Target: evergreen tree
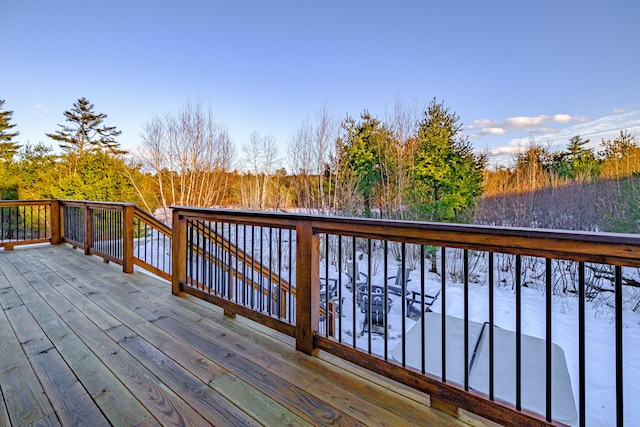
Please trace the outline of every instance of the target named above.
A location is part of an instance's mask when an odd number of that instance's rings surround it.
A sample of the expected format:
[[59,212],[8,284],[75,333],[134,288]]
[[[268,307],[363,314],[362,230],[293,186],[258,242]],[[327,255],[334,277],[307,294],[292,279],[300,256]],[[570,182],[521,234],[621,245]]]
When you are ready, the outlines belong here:
[[440,221],[462,220],[461,216],[465,211],[474,206],[475,200],[483,193],[483,171],[486,161],[485,156],[476,156],[467,137],[461,135],[462,126],[457,115],[434,98],[429,104],[422,120],[418,125],[418,135],[412,169],[412,185],[409,189],[412,206],[421,219]]
[[394,169],[392,152],[393,148],[393,137],[390,131],[378,120],[365,111],[361,116],[362,122],[356,123],[353,119],[348,117],[343,124],[346,134],[344,139],[338,140],[341,146],[339,150],[342,154],[339,163],[339,167],[343,181],[354,184],[356,192],[361,196],[364,207],[364,213],[365,217],[371,217],[371,209],[375,206],[381,207],[381,203],[375,204],[376,196],[381,194],[380,188],[392,184]]
[[13,111],[3,111],[2,108],[6,100],[0,99],[0,159],[6,162],[12,160],[14,156],[20,148],[20,145],[12,140],[19,135],[19,132],[8,132],[17,125],[10,123]]
[[601,171],[601,177],[606,178],[620,179],[640,172],[640,147],[637,143],[634,136],[630,134],[625,130],[620,132],[620,136],[613,140],[603,140],[602,143],[603,150],[600,154],[602,158]]
[[58,157],[53,152],[53,148],[40,142],[36,145],[26,144],[20,151],[18,156],[19,190],[20,199],[41,199],[54,198],[54,194],[60,183],[60,171],[58,165]]
[[592,149],[585,147],[589,143],[589,139],[584,140],[578,135],[571,138],[567,147],[567,152],[561,153],[557,169],[558,175],[563,178],[572,179],[582,179],[591,180],[596,178],[599,173],[599,163]]
[[113,126],[104,126],[103,122],[108,116],[103,113],[95,113],[93,104],[83,97],[74,103],[72,109],[64,112],[65,119],[72,125],[58,125],[63,129],[46,135],[56,141],[69,161],[71,174],[77,173],[78,165],[87,153],[91,152],[102,151],[112,154],[121,154],[125,153],[120,148],[120,144],[114,139],[122,133]]

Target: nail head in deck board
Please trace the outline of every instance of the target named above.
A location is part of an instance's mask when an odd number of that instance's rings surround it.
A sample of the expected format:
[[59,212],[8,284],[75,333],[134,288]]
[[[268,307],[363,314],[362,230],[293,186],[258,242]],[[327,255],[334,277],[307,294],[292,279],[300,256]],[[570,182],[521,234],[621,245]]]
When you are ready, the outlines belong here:
[[69,325],[92,350],[132,392],[150,412],[156,416],[161,424],[178,425],[211,426],[208,422],[178,396],[159,382],[156,376],[145,368],[123,349],[122,349],[101,330],[89,321],[82,322],[74,321]]
[[247,409],[256,420],[259,420],[266,425],[295,426],[310,426],[312,425],[285,408],[267,395],[258,391],[242,380],[230,374],[218,378],[210,383],[211,386],[238,406]]

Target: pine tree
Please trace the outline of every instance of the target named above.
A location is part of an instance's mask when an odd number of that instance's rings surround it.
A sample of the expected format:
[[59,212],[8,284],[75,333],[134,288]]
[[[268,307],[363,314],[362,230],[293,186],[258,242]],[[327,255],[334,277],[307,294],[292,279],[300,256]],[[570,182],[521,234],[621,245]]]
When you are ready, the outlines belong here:
[[561,154],[559,164],[557,167],[558,175],[561,177],[570,179],[591,180],[596,178],[599,173],[599,163],[592,149],[585,147],[591,141],[588,139],[584,140],[578,135],[571,137],[567,147],[567,151]]
[[[383,188],[391,184],[394,170],[392,151],[393,147],[393,135],[380,121],[372,117],[366,110],[361,116],[362,121],[358,124],[349,116],[342,125],[346,133],[344,139],[340,140],[341,146],[339,151],[343,154],[339,166],[343,180],[355,184],[355,189],[362,198],[365,217],[371,217],[373,207],[383,208],[383,203],[379,199],[377,204],[375,198],[380,198]],[[387,215],[384,211],[380,215]]]
[[122,154],[126,151],[120,150],[120,144],[114,139],[122,133],[113,126],[105,126],[101,124],[108,116],[103,113],[95,114],[93,104],[83,97],[74,103],[72,109],[64,112],[67,121],[73,125],[58,125],[63,129],[46,135],[56,141],[60,142],[59,146],[69,161],[71,174],[77,173],[77,167],[87,153],[92,152],[103,151],[112,154]]
[[2,108],[6,100],[0,99],[0,159],[6,162],[12,160],[15,154],[17,153],[21,146],[12,140],[19,135],[19,132],[7,132],[17,125],[10,123],[13,111],[3,111]]
[[428,107],[423,119],[418,125],[418,135],[411,174],[413,182],[408,191],[415,212],[419,215],[418,219],[441,221],[461,220],[461,214],[474,205],[475,201],[483,192],[483,171],[486,161],[485,157],[474,155],[472,147],[467,137],[461,135],[462,126],[457,115],[434,98]]

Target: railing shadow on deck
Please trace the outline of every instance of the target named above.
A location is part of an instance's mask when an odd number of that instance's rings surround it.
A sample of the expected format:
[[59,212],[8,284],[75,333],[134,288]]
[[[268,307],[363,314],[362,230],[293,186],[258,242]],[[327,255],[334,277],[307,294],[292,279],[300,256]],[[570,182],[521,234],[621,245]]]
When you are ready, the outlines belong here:
[[[623,425],[623,346],[622,321],[624,269],[640,267],[640,237],[627,235],[374,220],[174,207],[171,228],[132,204],[61,200],[0,202],[0,247],[10,250],[16,245],[49,242],[54,245],[64,242],[123,266],[123,272],[132,272],[136,265],[170,281],[173,294],[187,293],[223,307],[227,316],[241,315],[296,338],[297,349],[310,355],[322,350],[430,394],[432,406],[456,415],[459,408],[500,423],[515,425],[586,425],[586,344],[585,305],[591,291],[586,272],[596,268],[610,272],[614,315],[615,423]],[[555,271],[560,268],[575,269],[579,312],[577,356],[578,367],[573,386],[567,375],[563,376],[562,351],[554,342],[552,303]],[[530,337],[523,329],[522,289],[526,287],[526,267],[538,262],[544,272],[543,337]],[[495,272],[502,268],[508,262],[514,290],[514,326],[512,331],[502,329],[495,317]],[[484,301],[470,300],[471,268],[480,257],[487,262],[488,295]],[[392,295],[386,278],[397,272],[388,270],[396,261],[399,275]],[[425,275],[429,270],[438,271],[440,282],[437,291]],[[479,304],[486,313],[484,324],[471,318]],[[536,387],[527,383],[533,371],[539,378]],[[539,356],[534,372],[529,353]],[[429,298],[435,293],[440,302],[437,308]],[[408,308],[417,306],[426,308],[415,313]],[[451,301],[460,301],[461,307],[450,307]],[[501,363],[510,365],[507,376]],[[418,273],[405,278],[412,269]]]

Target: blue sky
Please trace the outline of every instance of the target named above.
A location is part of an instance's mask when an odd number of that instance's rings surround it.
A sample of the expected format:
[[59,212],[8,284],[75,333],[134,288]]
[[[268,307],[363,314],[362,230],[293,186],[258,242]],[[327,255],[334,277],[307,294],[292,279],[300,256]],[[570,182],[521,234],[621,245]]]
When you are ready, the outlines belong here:
[[425,106],[435,96],[459,115],[475,149],[494,152],[493,162],[509,162],[516,150],[532,141],[562,149],[570,137],[579,133],[598,146],[602,138],[614,138],[623,128],[636,135],[640,130],[640,2],[626,0],[592,1],[321,1],[179,1],[114,0],[108,1],[6,1],[2,6],[3,64],[0,68],[0,97],[6,100],[5,109],[13,110],[21,142],[55,144],[43,134],[56,131],[65,111],[81,96],[96,104],[96,111],[108,114],[107,125],[115,125],[123,132],[118,141],[129,150],[138,144],[143,124],[154,116],[179,111],[188,99],[210,105],[218,121],[227,126],[238,149],[253,131],[275,137],[284,159],[286,143],[299,124],[325,106],[339,120],[347,114],[357,117],[366,109],[382,119],[399,99],[403,104]]

